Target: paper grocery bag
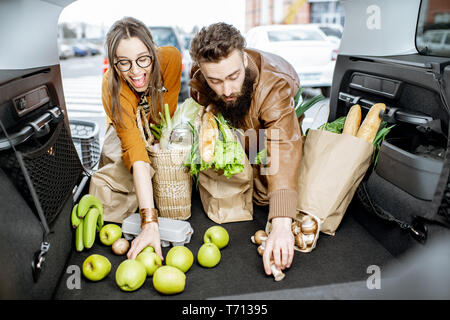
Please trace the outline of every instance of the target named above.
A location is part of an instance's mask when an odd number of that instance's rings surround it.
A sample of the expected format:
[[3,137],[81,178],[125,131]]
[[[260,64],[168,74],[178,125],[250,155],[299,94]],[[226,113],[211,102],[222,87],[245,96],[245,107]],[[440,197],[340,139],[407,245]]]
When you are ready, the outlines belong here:
[[205,212],[210,219],[219,224],[231,222],[253,220],[253,204],[252,200],[253,190],[253,170],[246,156],[244,170],[240,173],[234,175],[230,178],[225,177],[222,170],[217,171],[213,168],[204,171],[200,171],[198,181],[199,191],[202,204]]
[[302,160],[300,166],[298,183],[299,184],[297,210],[319,218],[321,222],[320,231],[326,234],[334,235],[359,184],[362,180],[370,164],[374,149],[373,145],[357,137],[345,134],[337,134],[323,130],[309,130],[304,144]]
[[[121,159],[121,143],[113,126],[109,125],[105,134],[105,138],[101,154],[99,168],[93,175],[90,182],[89,193],[97,197],[102,202],[104,209],[104,221],[120,223],[131,214],[136,212],[138,205],[137,197],[135,191],[132,174],[126,168]],[[151,175],[153,178],[154,172],[153,167],[151,170]]]

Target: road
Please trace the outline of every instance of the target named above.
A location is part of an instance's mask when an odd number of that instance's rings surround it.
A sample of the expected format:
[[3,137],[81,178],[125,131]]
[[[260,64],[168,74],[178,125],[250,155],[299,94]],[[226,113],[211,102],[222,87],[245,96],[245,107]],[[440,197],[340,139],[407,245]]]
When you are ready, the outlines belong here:
[[[103,108],[101,98],[101,91],[103,56],[78,57],[60,61],[64,92],[69,119],[78,119],[92,121],[96,122],[100,128],[99,135],[100,141],[102,146],[105,129],[106,115]],[[329,112],[329,99],[325,99],[312,107],[305,114],[302,127],[304,133],[309,127],[314,129],[327,121]],[[305,89],[306,99],[315,95],[320,94],[320,90],[316,89]]]
[[102,76],[103,56],[99,56],[79,57],[71,58],[60,62],[63,86],[64,93],[69,120],[74,120],[76,119],[96,122],[99,127],[99,137],[102,144],[105,131],[106,115],[103,108],[101,98],[101,88]]

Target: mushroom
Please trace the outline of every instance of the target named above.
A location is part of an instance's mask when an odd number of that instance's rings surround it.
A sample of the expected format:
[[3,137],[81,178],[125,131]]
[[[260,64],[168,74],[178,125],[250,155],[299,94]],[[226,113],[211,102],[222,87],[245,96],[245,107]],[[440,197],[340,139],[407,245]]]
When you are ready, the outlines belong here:
[[292,232],[295,236],[296,235],[300,232],[301,232],[301,225],[299,221],[296,220],[292,223],[291,228]]
[[252,243],[259,245],[260,245],[267,240],[268,237],[266,232],[262,230],[258,230],[251,238]]
[[307,246],[309,246],[313,244],[315,238],[315,234],[313,233],[311,234],[303,234],[303,240]]
[[306,214],[305,213],[302,217],[301,222],[304,223],[308,222],[313,220],[311,216]]
[[270,261],[270,266],[272,273],[273,276],[275,281],[280,281],[284,279],[285,275],[282,271],[277,268],[273,260]]
[[303,233],[306,234],[315,234],[317,230],[317,223],[313,220],[311,218],[307,220],[302,222],[301,228]]
[[303,250],[307,248],[307,245],[304,239],[304,235],[301,232],[296,235],[295,236],[295,245],[299,248]]
[[262,256],[263,256],[265,248],[264,243],[262,243],[262,244],[258,246],[257,250],[259,255]]

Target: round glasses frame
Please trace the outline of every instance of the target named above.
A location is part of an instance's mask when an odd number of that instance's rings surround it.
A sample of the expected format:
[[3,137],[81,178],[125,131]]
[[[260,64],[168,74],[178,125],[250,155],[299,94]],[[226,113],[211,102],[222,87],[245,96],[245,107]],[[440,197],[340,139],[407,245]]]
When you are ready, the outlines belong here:
[[[146,68],[150,66],[152,64],[153,60],[153,56],[149,55],[145,55],[140,57],[135,60],[134,61],[138,67],[142,68]],[[130,70],[132,67],[132,60],[126,59],[122,59],[113,64],[118,68],[118,70],[122,72],[126,72]],[[120,63],[124,63],[122,62],[127,62],[127,65],[120,65]],[[146,59],[142,61],[144,58],[148,58],[148,60]]]

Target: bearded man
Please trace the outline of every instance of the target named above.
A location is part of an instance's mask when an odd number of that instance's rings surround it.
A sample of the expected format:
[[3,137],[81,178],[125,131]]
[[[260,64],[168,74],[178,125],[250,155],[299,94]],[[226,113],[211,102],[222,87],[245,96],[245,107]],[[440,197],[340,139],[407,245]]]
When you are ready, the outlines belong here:
[[[273,54],[246,48],[244,38],[236,28],[225,23],[217,23],[201,29],[191,41],[190,54],[194,62],[191,72],[191,97],[204,106],[213,105],[213,111],[222,113],[225,119],[234,127],[245,131],[251,129],[258,130],[265,129],[267,154],[272,166],[276,161],[275,172],[262,174],[259,166],[254,165],[254,188],[253,201],[258,205],[269,205],[268,221],[272,223],[272,229],[267,240],[263,257],[264,269],[267,275],[271,275],[270,260],[273,259],[277,267],[283,270],[290,267],[294,256],[294,239],[291,229],[291,224],[296,215],[297,194],[298,190],[297,180],[302,151],[301,131],[294,107],[294,100],[300,85],[297,73],[289,63],[280,57]],[[248,156],[249,149],[257,146],[244,145]]]

